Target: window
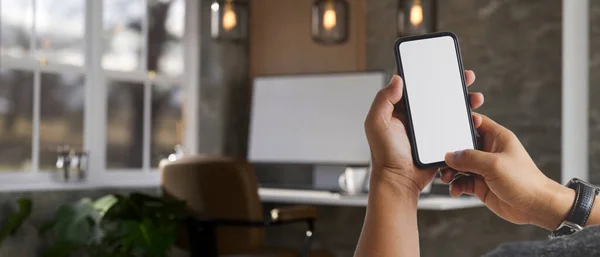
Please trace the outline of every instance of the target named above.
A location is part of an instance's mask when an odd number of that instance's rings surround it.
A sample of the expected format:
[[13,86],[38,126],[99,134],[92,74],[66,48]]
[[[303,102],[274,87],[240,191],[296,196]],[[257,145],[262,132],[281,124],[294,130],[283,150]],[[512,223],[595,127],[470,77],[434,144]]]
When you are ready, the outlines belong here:
[[117,181],[124,185],[128,183],[144,185],[156,184],[158,176],[157,168],[160,161],[174,151],[174,147],[182,142],[182,117],[184,82],[184,64],[194,63],[184,59],[184,25],[191,14],[186,14],[185,4],[195,0],[0,0],[0,179],[21,184],[34,183],[52,187],[64,187],[64,183],[57,183],[49,173],[56,170],[57,149],[66,146],[89,153],[88,179],[79,185],[101,185]]
[[29,170],[31,166],[32,150],[33,105],[32,101],[34,78],[34,72],[18,70],[9,70],[0,68],[0,168],[0,172],[5,171],[22,171]]
[[106,167],[111,170],[156,168],[160,160],[172,152],[177,140],[177,131],[181,118],[180,112],[172,112],[180,109],[182,103],[181,94],[177,94],[182,85],[179,79],[183,71],[183,45],[182,41],[184,29],[183,22],[184,4],[183,0],[147,0],[104,0],[103,21],[103,41],[106,45],[102,54],[101,66],[105,73],[108,95],[107,118]]

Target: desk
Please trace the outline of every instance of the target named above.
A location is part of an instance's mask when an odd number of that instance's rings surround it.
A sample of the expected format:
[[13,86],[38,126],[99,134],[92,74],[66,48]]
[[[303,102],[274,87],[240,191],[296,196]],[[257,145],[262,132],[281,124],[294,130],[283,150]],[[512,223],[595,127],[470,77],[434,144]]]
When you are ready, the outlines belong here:
[[[354,206],[365,207],[367,204],[368,195],[356,195],[354,196],[325,191],[309,190],[283,189],[269,188],[259,188],[259,194],[261,201],[268,202],[302,204],[327,205]],[[480,200],[474,197],[466,197],[454,198],[447,196],[422,196],[418,203],[418,209],[423,210],[451,210],[469,208],[480,207],[484,206]]]

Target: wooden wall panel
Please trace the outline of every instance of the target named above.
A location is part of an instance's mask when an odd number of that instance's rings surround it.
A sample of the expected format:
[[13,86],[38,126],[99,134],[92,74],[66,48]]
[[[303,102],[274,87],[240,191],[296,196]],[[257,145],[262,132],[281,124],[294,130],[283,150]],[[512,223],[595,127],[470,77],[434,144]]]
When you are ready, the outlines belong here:
[[271,75],[305,73],[363,71],[366,65],[366,21],[365,0],[347,0],[350,7],[350,17],[349,38],[347,42],[341,45],[323,45],[313,42],[311,36],[311,10],[312,0],[252,0],[250,4],[250,31],[249,36],[250,58],[250,76]]

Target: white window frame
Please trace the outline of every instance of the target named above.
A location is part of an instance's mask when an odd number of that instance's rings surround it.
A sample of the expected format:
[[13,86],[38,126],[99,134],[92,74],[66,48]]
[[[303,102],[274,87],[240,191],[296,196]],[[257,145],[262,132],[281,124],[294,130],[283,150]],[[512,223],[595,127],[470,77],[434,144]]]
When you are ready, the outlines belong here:
[[[110,71],[102,69],[101,61],[102,55],[103,1],[93,0],[85,0],[85,66],[76,66],[43,62],[34,58],[16,58],[0,55],[0,68],[34,71],[32,139],[32,170],[24,172],[10,171],[0,173],[0,191],[15,191],[80,189],[104,187],[157,187],[160,183],[160,171],[150,166],[151,112],[152,86],[154,82],[180,85],[186,93],[182,108],[182,118],[184,122],[183,147],[190,153],[197,153],[199,92],[199,28],[199,2],[195,0],[185,0],[185,31],[183,40],[184,76],[173,78],[147,71],[129,72]],[[61,73],[78,73],[85,76],[83,149],[89,153],[89,162],[85,180],[76,182],[65,182],[53,179],[52,172],[39,170],[39,136],[41,85],[40,77],[42,72]],[[107,170],[106,165],[107,80],[128,81],[143,83],[144,89],[144,98],[143,167],[139,169],[131,169]],[[31,39],[31,49],[35,49],[35,40]],[[148,44],[146,36],[144,36],[144,47]],[[147,31],[147,17],[143,26]]]

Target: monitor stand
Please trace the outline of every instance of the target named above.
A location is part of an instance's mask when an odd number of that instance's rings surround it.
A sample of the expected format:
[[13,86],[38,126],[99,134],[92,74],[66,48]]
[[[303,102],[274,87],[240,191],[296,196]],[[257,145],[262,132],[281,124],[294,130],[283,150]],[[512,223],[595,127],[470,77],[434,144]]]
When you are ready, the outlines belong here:
[[313,168],[313,185],[314,189],[320,190],[339,191],[340,187],[338,181],[340,175],[344,173],[347,167],[348,166],[342,165],[314,165]]
[[[337,191],[341,191],[339,184],[339,178],[348,168],[357,166],[337,165],[314,165],[313,168],[313,188],[317,190]],[[368,184],[368,179],[367,181],[363,181]],[[363,168],[367,168],[366,166]],[[369,176],[369,174],[366,175]]]

